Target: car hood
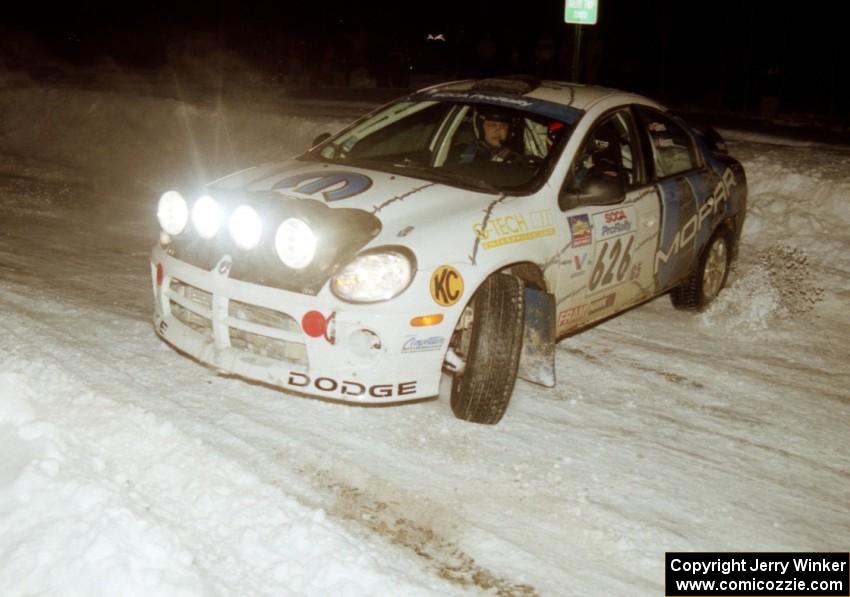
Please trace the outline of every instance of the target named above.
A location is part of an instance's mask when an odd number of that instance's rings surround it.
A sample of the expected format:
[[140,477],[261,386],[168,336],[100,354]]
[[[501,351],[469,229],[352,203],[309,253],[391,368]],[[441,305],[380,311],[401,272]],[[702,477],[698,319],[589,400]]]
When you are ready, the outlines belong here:
[[[474,250],[474,222],[486,217],[490,204],[503,200],[504,196],[472,191],[416,178],[370,170],[294,160],[279,164],[269,164],[242,171],[211,183],[204,192],[212,194],[228,213],[241,204],[251,205],[260,215],[267,231],[259,247],[248,251],[241,251],[225,233],[211,240],[200,239],[190,228],[172,240],[171,251],[174,256],[204,269],[212,269],[226,255],[231,259],[230,276],[236,279],[315,295],[337,270],[365,248],[381,246],[404,246],[413,251],[420,267],[463,259],[467,250]],[[275,250],[274,234],[281,222],[292,216],[306,221],[320,241],[312,264],[301,271],[284,267]],[[471,245],[458,250],[453,243],[438,242],[434,239],[467,239]]]
[[462,213],[478,211],[492,202],[499,195],[471,190],[414,177],[359,168],[297,160],[268,164],[239,172],[214,182],[211,186],[231,190],[243,190],[249,193],[274,191],[285,197],[321,201],[332,209],[358,209],[374,215],[381,221],[383,229],[423,225],[436,220],[446,221]]

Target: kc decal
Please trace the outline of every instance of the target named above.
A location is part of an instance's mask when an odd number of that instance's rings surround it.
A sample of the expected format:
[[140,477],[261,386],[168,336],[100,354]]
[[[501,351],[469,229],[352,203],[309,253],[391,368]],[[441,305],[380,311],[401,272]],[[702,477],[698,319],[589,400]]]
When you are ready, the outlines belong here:
[[459,300],[463,293],[464,287],[462,277],[456,269],[450,266],[445,265],[437,268],[432,275],[430,285],[430,289],[432,297],[440,306],[450,306],[454,304]]
[[294,193],[308,196],[320,193],[327,202],[332,202],[352,197],[365,191],[372,186],[372,179],[359,173],[343,171],[323,171],[303,173],[291,176],[275,183],[273,189],[290,190]]

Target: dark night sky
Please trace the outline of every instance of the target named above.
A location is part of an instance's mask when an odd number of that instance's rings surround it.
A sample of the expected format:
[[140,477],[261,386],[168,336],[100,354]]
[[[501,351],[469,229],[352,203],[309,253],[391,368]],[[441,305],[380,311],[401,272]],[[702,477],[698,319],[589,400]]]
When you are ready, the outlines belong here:
[[[175,47],[190,48],[198,37],[236,54],[261,71],[285,70],[293,45],[300,42],[309,69],[328,59],[351,71],[360,55],[349,46],[358,31],[367,48],[360,58],[372,73],[392,68],[384,64],[403,52],[407,71],[434,71],[446,77],[540,70],[542,75],[569,78],[574,28],[563,23],[564,0],[542,0],[507,3],[434,0],[426,3],[392,2],[261,2],[254,0],[116,2],[103,0],[71,3],[19,3],[0,17],[3,59],[7,66],[35,68],[37,61],[15,46],[22,35],[33,37],[53,57],[71,68],[93,63],[104,56],[129,69],[155,68],[167,62]],[[850,44],[845,31],[850,13],[849,2],[800,3],[789,0],[753,0],[746,2],[722,2],[703,0],[600,0],[599,25],[583,29],[582,80],[644,92],[668,101],[753,112],[763,108],[762,97],[779,97],[783,112],[808,112],[830,117],[850,117]],[[535,50],[541,42],[554,48],[555,58],[546,65],[537,64]],[[422,38],[430,31],[446,33],[449,43],[442,47],[424,45]],[[496,53],[488,61],[481,58],[482,43]],[[391,85],[405,85],[409,80],[393,78]]]

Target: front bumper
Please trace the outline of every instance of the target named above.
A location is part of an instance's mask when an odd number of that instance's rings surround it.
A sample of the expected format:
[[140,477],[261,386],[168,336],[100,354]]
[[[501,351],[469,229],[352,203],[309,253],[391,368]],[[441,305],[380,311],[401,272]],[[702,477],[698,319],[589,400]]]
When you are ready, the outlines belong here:
[[[353,305],[341,302],[325,289],[316,296],[304,295],[229,278],[229,257],[225,256],[212,270],[206,271],[172,257],[160,246],[156,246],[150,256],[155,308],[153,322],[157,334],[177,349],[218,370],[303,394],[354,403],[384,404],[419,400],[438,395],[443,358],[452,332],[451,317],[439,325],[426,328],[411,328],[410,318],[419,314],[409,300],[393,299],[394,309],[386,303],[375,305]],[[328,330],[324,335],[310,336],[302,331],[301,323],[305,313],[316,310],[327,320]],[[409,287],[404,295],[413,296]]]

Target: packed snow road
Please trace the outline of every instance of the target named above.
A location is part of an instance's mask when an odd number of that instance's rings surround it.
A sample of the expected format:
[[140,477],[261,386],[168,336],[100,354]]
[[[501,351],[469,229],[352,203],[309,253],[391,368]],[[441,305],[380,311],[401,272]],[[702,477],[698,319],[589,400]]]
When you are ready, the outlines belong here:
[[73,167],[5,154],[0,163],[0,466],[0,593],[109,594],[444,594],[448,593],[660,595],[665,551],[847,550],[850,533],[850,325],[846,316],[850,275],[850,153],[846,149],[769,144],[739,135],[731,151],[744,162],[750,181],[750,214],[738,267],[718,303],[702,316],[676,312],[664,296],[558,344],[556,388],[550,390],[519,382],[504,422],[491,428],[454,420],[444,395],[432,402],[392,408],[353,408],[299,397],[218,375],[163,345],[152,332],[148,253],[157,233],[153,197],[130,185],[106,189]]

